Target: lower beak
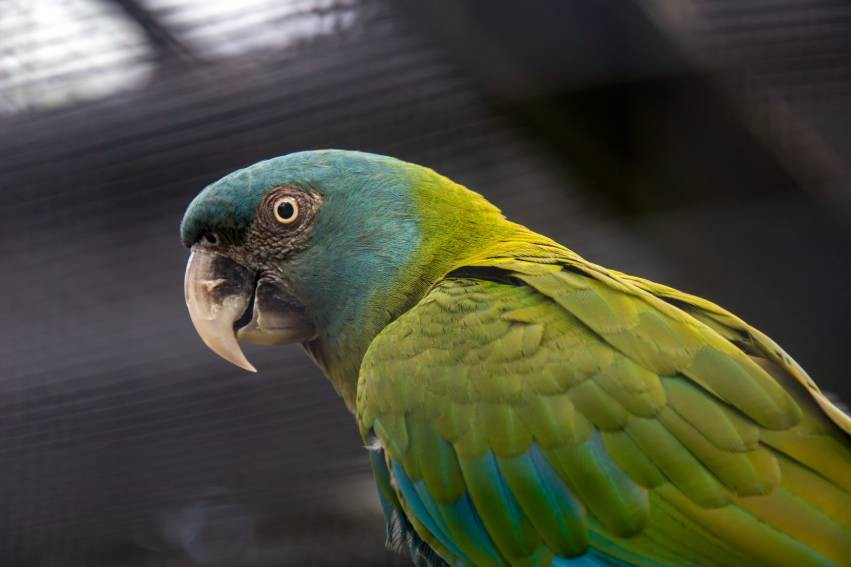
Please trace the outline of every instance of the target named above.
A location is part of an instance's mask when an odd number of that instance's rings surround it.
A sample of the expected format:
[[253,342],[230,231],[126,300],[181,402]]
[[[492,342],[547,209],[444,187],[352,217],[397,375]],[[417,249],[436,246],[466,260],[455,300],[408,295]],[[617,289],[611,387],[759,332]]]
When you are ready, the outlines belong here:
[[[237,338],[260,344],[281,344],[307,341],[315,338],[315,330],[305,315],[303,306],[275,281],[268,278],[256,279],[255,274],[245,267],[222,255],[203,250],[193,249],[187,265],[184,286],[186,304],[196,330],[205,344],[224,359],[248,371],[256,372],[255,367],[248,361],[237,342]],[[247,311],[253,300],[253,308],[250,321],[240,329],[239,324],[247,319]]]

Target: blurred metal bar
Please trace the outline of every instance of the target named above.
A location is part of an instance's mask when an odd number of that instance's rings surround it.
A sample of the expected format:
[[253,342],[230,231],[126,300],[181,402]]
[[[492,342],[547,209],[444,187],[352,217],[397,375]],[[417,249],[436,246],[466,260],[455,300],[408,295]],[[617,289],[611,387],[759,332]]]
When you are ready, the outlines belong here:
[[185,45],[159,22],[152,12],[136,0],[109,0],[114,4],[119,7],[133,20],[137,23],[144,32],[150,43],[156,50],[160,62],[187,64],[198,62],[198,57]]

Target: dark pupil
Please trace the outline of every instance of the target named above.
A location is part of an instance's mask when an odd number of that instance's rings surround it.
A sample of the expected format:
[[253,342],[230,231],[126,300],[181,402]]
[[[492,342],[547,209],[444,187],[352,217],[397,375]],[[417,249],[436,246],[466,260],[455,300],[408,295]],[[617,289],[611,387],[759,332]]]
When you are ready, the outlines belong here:
[[277,211],[280,218],[288,220],[294,215],[294,208],[292,204],[288,202],[285,202],[278,205]]
[[204,236],[204,240],[209,243],[212,244],[217,244],[218,242],[218,238],[216,234],[214,233],[206,233]]

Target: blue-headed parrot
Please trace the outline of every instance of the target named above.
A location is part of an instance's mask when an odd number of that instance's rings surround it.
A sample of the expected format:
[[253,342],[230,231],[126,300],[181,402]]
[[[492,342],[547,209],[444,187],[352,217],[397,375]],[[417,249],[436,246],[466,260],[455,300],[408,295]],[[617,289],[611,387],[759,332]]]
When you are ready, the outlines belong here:
[[240,340],[264,344],[299,343],[327,377],[354,417],[369,453],[393,546],[406,549],[418,565],[539,566],[648,565],[851,565],[851,418],[825,396],[802,368],[769,337],[721,307],[693,295],[591,263],[564,246],[511,221],[482,196],[427,168],[380,155],[329,149],[297,153],[264,161],[233,173],[206,187],[190,204],[181,223],[182,242],[192,250],[185,277],[185,297],[193,323],[205,344],[228,361],[254,371],[238,345]]

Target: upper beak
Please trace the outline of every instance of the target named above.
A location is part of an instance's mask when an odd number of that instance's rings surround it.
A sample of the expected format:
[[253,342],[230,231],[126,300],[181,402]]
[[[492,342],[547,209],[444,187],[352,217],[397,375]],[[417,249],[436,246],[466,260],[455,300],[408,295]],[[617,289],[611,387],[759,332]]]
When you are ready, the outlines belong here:
[[[307,320],[302,305],[270,278],[256,279],[256,275],[245,267],[222,255],[193,247],[187,266],[185,277],[185,298],[191,319],[198,333],[207,346],[226,360],[248,371],[256,372],[256,368],[246,358],[237,341],[237,336],[242,339],[261,344],[279,344],[311,340],[316,335],[313,325]],[[239,329],[235,328],[253,300],[254,304],[251,321]]]
[[241,318],[250,302],[254,286],[253,275],[249,270],[221,255],[193,249],[187,265],[184,284],[185,298],[192,322],[205,344],[224,359],[248,371],[256,372],[256,368],[247,360],[236,339],[234,323]]

